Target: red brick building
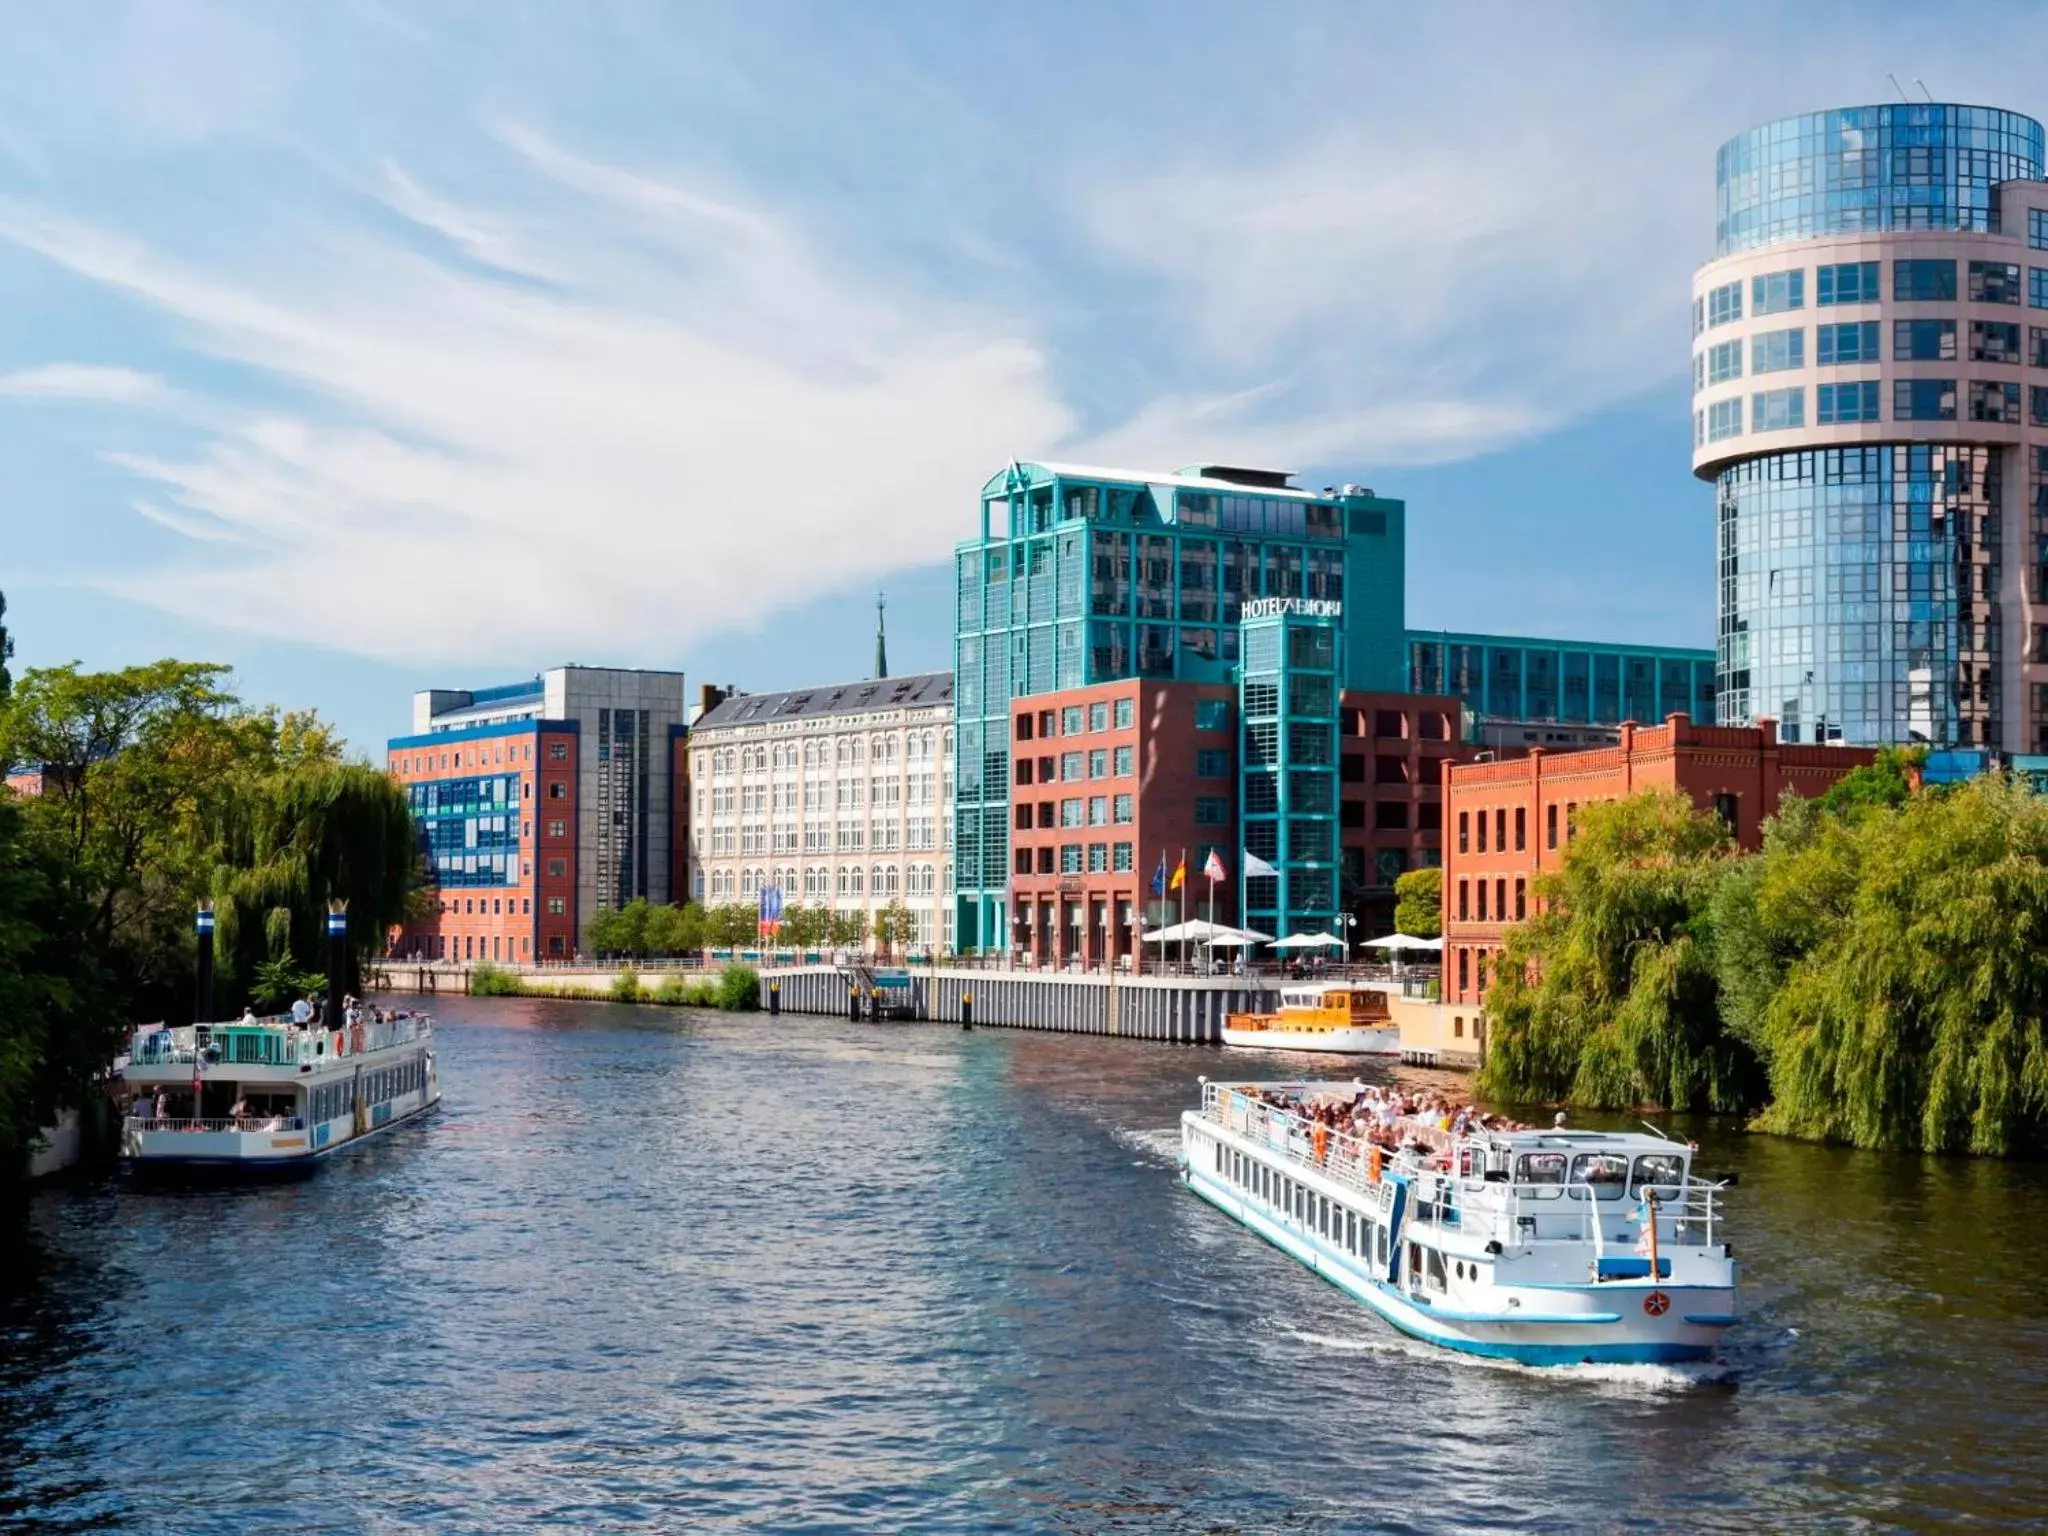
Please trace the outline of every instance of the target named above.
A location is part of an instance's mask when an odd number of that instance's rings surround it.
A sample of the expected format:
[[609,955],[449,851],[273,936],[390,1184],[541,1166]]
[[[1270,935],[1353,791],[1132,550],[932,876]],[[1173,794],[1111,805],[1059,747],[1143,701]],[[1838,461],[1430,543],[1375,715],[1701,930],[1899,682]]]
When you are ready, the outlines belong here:
[[1528,915],[1533,877],[1559,863],[1572,835],[1577,807],[1658,788],[1684,792],[1701,808],[1718,814],[1745,850],[1760,846],[1762,821],[1774,813],[1784,791],[1816,797],[1853,769],[1874,761],[1873,749],[1778,743],[1774,721],[1764,720],[1757,727],[1696,726],[1682,713],[1653,728],[1623,723],[1618,745],[1560,754],[1533,748],[1525,758],[1450,766],[1445,770],[1444,1001],[1468,1005],[1480,1001],[1507,926]]
[[1441,862],[1443,770],[1448,763],[1469,761],[1488,749],[1462,741],[1462,704],[1454,696],[1348,692],[1342,695],[1340,721],[1340,835],[1343,905],[1373,931],[1355,934],[1360,941],[1391,930],[1394,881],[1404,872]]
[[[1076,959],[1089,966],[1120,962],[1134,950],[1137,917],[1145,911],[1162,855],[1170,872],[1186,850],[1189,915],[1207,914],[1209,885],[1199,874],[1211,848],[1218,852],[1230,877],[1216,886],[1216,921],[1235,921],[1239,878],[1235,690],[1230,685],[1127,680],[1014,699],[1011,705],[1011,870],[1008,896],[1014,952],[1036,964],[1062,966]],[[1178,892],[1167,900],[1177,920]],[[1147,926],[1158,927],[1156,908]]]

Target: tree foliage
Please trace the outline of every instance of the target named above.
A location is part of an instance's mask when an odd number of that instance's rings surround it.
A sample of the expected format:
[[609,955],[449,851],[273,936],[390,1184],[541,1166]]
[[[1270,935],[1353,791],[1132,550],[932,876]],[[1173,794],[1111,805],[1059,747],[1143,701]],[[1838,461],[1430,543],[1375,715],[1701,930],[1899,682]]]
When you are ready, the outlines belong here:
[[1442,870],[1438,865],[1407,871],[1398,877],[1394,887],[1396,899],[1394,922],[1397,931],[1408,936],[1427,939],[1439,937],[1442,932]]
[[1731,1109],[1752,1101],[1757,1079],[1753,1054],[1721,1027],[1711,931],[1705,919],[1707,901],[1730,862],[1732,847],[1721,824],[1675,793],[1653,793],[1582,808],[1576,833],[1559,868],[1536,879],[1534,916],[1510,929],[1486,1003],[1490,1033],[1481,1089],[1499,1097],[1557,1099],[1613,1109],[1651,1102],[1673,1107]]
[[1761,1121],[1767,1128],[1855,1144],[2001,1155],[2048,1151],[2048,802],[2013,781],[1991,775],[1940,793],[1915,795],[1893,808],[1862,803],[1855,814],[1783,840],[1760,856],[1760,908],[1767,933],[1785,938],[1782,980],[1749,1025],[1768,1060],[1773,1101]]

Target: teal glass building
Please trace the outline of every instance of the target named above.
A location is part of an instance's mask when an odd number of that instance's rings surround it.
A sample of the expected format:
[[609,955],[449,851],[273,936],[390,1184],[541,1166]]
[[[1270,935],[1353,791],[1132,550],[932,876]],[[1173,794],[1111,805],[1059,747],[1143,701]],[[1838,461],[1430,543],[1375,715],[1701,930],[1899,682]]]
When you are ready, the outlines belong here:
[[1246,853],[1274,866],[1273,874],[1247,875],[1244,882],[1245,923],[1276,936],[1335,931],[1339,920],[1338,706],[1343,670],[1344,623],[1320,604],[1269,599],[1248,604],[1242,627],[1243,657],[1240,686],[1240,825]]
[[1012,462],[981,489],[978,536],[957,545],[954,637],[957,945],[964,950],[1005,947],[1010,821],[1010,703],[1018,698],[1133,677],[1228,684],[1236,676],[1244,603],[1264,598],[1295,598],[1342,603],[1343,686],[1385,692],[1402,690],[1407,668],[1404,622],[1405,504],[1350,485],[1315,492],[1292,486],[1288,473],[1207,464],[1159,473],[1052,463]]
[[1715,723],[1715,651],[1702,648],[1635,647],[1493,635],[1414,630],[1408,631],[1408,692],[1455,696],[1479,718],[1536,723],[1607,726],[1630,720],[1648,724],[1680,711],[1702,724]]

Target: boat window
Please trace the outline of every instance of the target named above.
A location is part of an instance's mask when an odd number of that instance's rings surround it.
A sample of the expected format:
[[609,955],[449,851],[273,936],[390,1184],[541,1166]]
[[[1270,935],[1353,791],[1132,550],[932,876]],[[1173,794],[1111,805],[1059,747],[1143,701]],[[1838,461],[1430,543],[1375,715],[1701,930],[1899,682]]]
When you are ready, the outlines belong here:
[[1602,1200],[1621,1199],[1627,1193],[1629,1165],[1627,1157],[1619,1154],[1597,1152],[1580,1154],[1573,1161],[1570,1183],[1574,1186],[1571,1192],[1574,1198],[1584,1198],[1584,1192],[1575,1186],[1592,1185],[1596,1197]]
[[1684,1159],[1680,1154],[1643,1154],[1635,1159],[1631,1191],[1638,1192],[1645,1187],[1654,1187],[1661,1197],[1667,1193],[1675,1195],[1682,1186],[1684,1178]]
[[[1519,1185],[1548,1186],[1562,1186],[1565,1181],[1568,1160],[1564,1153],[1556,1152],[1524,1153],[1516,1158],[1514,1182]],[[1540,1188],[1533,1192],[1537,1198],[1556,1198],[1561,1190]]]

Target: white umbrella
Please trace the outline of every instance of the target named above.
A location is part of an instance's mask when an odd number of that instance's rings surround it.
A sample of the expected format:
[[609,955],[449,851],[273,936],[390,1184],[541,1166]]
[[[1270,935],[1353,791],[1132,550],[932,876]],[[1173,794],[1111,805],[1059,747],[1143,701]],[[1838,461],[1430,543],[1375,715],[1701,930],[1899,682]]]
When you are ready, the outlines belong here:
[[1328,947],[1341,947],[1343,941],[1327,933],[1296,934],[1272,942],[1274,948],[1297,949]]

